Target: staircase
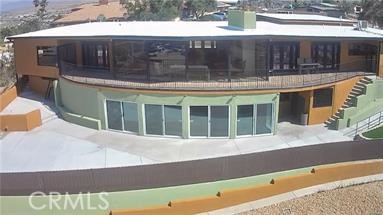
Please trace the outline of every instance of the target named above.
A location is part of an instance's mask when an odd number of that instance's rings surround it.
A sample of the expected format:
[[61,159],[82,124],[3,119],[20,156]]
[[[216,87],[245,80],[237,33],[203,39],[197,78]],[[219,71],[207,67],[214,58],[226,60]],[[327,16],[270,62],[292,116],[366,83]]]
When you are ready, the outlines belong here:
[[361,95],[364,95],[366,92],[366,85],[369,84],[373,83],[373,80],[367,77],[364,77],[358,81],[354,86],[351,91],[344,103],[337,111],[334,115],[329,118],[325,123],[325,126],[329,128],[330,129],[337,130],[337,121],[342,118],[342,113],[344,109],[351,107],[355,107],[356,105],[356,98]]

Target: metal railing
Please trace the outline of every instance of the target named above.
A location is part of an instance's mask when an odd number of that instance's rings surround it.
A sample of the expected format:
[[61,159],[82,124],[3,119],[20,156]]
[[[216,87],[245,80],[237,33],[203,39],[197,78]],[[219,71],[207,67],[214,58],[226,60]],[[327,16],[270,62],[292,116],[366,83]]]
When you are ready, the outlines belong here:
[[382,124],[383,122],[383,111],[380,112],[369,117],[356,123],[351,129],[344,133],[345,136],[354,137],[357,135],[376,127]]
[[376,75],[366,67],[366,61],[360,62],[359,61],[341,65],[339,65],[335,68],[322,68],[316,71],[306,71],[300,75],[298,71],[285,71],[275,72],[271,70],[268,71],[264,68],[255,68],[255,74],[251,75],[243,71],[223,69],[210,69],[206,66],[197,66],[187,69],[182,67],[182,65],[178,65],[178,71],[171,71],[167,73],[154,74],[149,70],[132,70],[121,73],[104,68],[91,68],[72,64],[64,62],[60,62],[60,72],[62,76],[73,81],[95,85],[102,85],[114,87],[144,89],[159,89],[202,90],[224,90],[247,89],[281,89],[296,88],[327,84],[347,79],[358,76],[369,75]]

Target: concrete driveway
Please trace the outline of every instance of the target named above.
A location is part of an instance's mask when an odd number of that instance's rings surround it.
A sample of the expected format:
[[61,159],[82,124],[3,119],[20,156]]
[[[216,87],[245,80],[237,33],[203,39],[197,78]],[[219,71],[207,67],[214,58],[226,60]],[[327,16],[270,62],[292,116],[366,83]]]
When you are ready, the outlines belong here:
[[0,133],[0,172],[20,172],[43,171],[98,168],[139,165],[166,162],[170,162],[226,156],[309,145],[351,140],[340,132],[327,129],[324,125],[306,126],[296,125],[284,122],[278,124],[277,135],[269,136],[250,137],[234,139],[187,139],[155,137],[146,137],[130,134],[104,130],[99,131],[75,125],[58,118],[52,108],[52,103],[44,100],[32,94],[25,94],[13,102],[10,107],[18,108],[20,105],[37,107],[41,109],[43,114],[43,125],[29,132]]

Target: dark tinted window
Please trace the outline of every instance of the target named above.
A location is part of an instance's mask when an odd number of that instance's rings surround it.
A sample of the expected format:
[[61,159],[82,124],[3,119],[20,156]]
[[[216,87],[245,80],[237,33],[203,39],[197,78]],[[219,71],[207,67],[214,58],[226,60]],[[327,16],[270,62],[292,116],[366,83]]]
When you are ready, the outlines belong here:
[[332,106],[332,99],[333,89],[331,88],[328,88],[324,89],[320,89],[314,90],[314,97],[313,106],[314,108],[319,107],[325,107]]
[[57,64],[57,50],[55,46],[39,46],[38,48],[37,46],[38,65],[43,66],[56,66]]

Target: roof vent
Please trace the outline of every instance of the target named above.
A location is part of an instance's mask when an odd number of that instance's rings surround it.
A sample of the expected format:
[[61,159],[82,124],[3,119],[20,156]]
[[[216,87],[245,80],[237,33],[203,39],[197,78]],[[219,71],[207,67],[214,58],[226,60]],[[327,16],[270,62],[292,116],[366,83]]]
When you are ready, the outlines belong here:
[[234,10],[229,10],[228,21],[228,25],[231,27],[238,28],[243,30],[248,29],[255,29],[256,27],[256,12],[254,11]]
[[368,27],[368,22],[365,20],[358,20],[357,27],[358,30],[362,31],[367,29]]

